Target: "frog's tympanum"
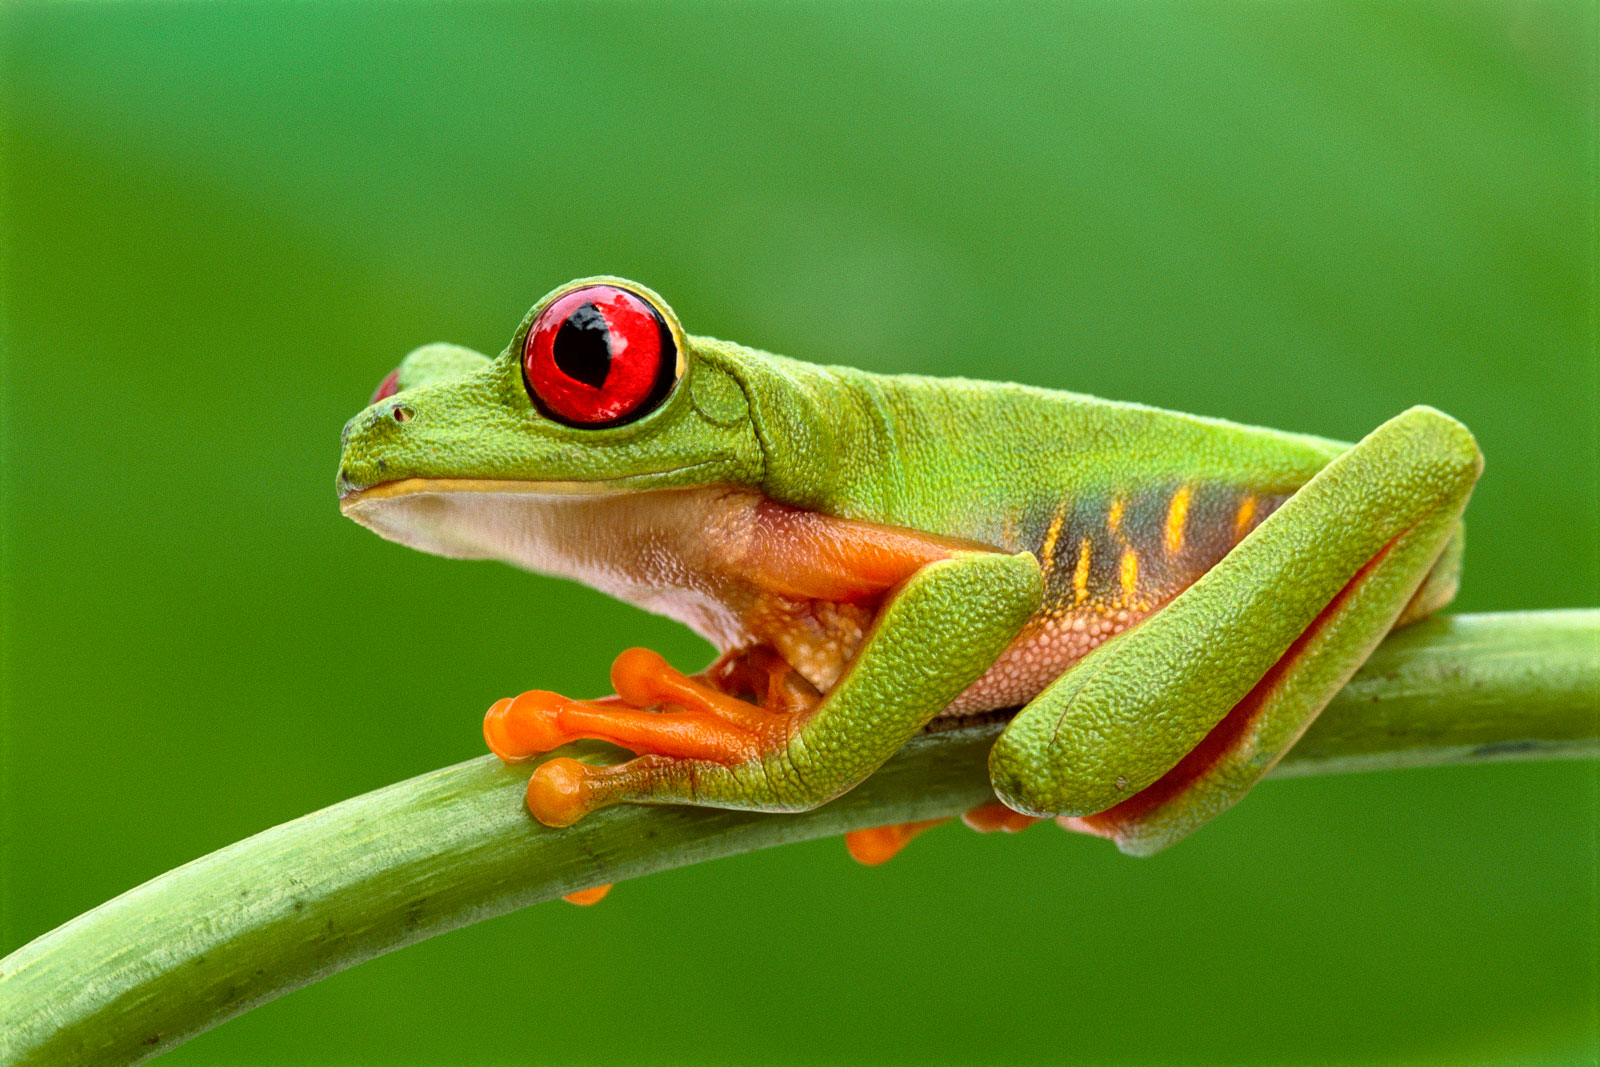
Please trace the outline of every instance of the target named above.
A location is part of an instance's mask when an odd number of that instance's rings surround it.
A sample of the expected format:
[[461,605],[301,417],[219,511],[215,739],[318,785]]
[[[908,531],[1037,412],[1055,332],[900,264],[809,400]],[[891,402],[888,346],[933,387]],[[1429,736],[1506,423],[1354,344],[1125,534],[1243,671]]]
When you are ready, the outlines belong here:
[[[1177,840],[1234,804],[1279,759],[1389,630],[1445,605],[1458,585],[1460,518],[1482,464],[1470,432],[1435,409],[1413,407],[1351,444],[1021,385],[881,374],[807,363],[684,332],[672,310],[651,290],[618,278],[590,278],[564,286],[538,302],[496,358],[443,344],[413,351],[345,428],[338,484],[343,512],[387,539],[444,556],[493,559],[578,581],[694,628],[721,653],[705,671],[684,675],[646,649],[622,651],[610,673],[615,695],[580,701],[537,689],[493,704],[483,726],[490,748],[505,761],[530,760],[579,738],[602,738],[637,755],[612,767],[553,757],[533,770],[526,803],[539,822],[563,828],[613,803],[685,804],[789,812],[816,807],[854,787],[933,720],[1016,709],[989,756],[994,802],[967,816],[980,829],[1016,829],[1044,816],[1144,855]],[[922,823],[852,834],[851,851],[867,862],[888,858]]]

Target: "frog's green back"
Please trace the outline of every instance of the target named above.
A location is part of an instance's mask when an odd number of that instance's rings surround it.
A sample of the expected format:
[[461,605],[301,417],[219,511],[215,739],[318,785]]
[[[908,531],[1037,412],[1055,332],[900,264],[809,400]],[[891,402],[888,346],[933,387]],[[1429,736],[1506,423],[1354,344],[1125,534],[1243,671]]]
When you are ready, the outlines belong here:
[[1040,546],[1065,505],[1071,518],[1093,511],[1104,517],[1120,499],[1124,530],[1164,526],[1174,494],[1187,490],[1186,527],[1233,524],[1247,496],[1266,502],[1289,495],[1348,446],[1343,443],[1070,393],[1004,383],[873,374],[851,368],[814,365],[708,339],[694,338],[697,355],[735,377],[745,389],[766,462],[761,489],[775,500],[836,515],[902,526],[1016,549]]

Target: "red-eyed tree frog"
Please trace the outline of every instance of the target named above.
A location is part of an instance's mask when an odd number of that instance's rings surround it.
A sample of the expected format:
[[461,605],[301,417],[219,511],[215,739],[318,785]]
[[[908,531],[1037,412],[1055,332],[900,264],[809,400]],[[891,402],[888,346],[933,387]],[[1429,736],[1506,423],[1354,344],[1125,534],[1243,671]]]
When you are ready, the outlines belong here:
[[[442,556],[492,559],[575,580],[692,627],[721,653],[707,670],[688,676],[642,648],[622,652],[610,674],[615,695],[580,701],[537,689],[493,704],[483,726],[490,749],[506,761],[531,760],[578,738],[600,738],[637,754],[611,767],[552,757],[531,772],[526,806],[542,824],[563,828],[613,803],[686,804],[785,812],[812,809],[854,787],[934,719],[1017,709],[989,756],[995,802],[968,816],[977,829],[1014,829],[1045,816],[1141,855],[1166,847],[1236,803],[1278,760],[1387,633],[1448,603],[1458,586],[1462,514],[1483,462],[1473,437],[1458,421],[1425,406],[1402,412],[1354,445],[1023,385],[881,374],[808,363],[685,332],[670,307],[647,287],[604,276],[571,282],[537,302],[497,358],[444,344],[414,350],[345,428],[338,483],[342,512],[386,538]],[[868,863],[887,858],[920,824],[852,834],[851,851]]]

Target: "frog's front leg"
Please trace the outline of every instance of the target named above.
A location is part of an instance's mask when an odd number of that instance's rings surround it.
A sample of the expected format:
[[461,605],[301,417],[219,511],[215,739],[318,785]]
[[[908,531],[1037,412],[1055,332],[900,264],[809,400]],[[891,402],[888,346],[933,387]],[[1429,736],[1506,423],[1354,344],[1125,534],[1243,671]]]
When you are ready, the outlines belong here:
[[[1033,815],[1059,815],[1070,828],[1112,838],[1125,853],[1147,854],[1161,849],[1230,807],[1281,757],[1402,615],[1450,542],[1483,461],[1468,430],[1431,408],[1415,408],[1386,423],[1320,472],[1211,570],[1161,611],[1084,658],[1028,705],[1011,723],[990,754],[995,791],[1009,806]],[[1433,596],[1424,591],[1423,600],[1446,598],[1453,579],[1445,574]]]
[[613,675],[618,697],[581,702],[537,692],[496,704],[484,727],[492,748],[506,758],[524,758],[581,737],[608,739],[641,754],[617,766],[598,767],[561,757],[539,765],[529,782],[528,805],[535,817],[550,826],[568,826],[594,810],[619,802],[678,803],[772,811],[805,811],[837,796],[859,783],[990,667],[1039,606],[1043,589],[1039,567],[1032,554],[958,553],[918,568],[883,604],[859,651],[832,689],[811,708],[773,710],[771,692],[762,707],[733,697],[706,679],[679,675],[652,653],[636,650],[620,658]]

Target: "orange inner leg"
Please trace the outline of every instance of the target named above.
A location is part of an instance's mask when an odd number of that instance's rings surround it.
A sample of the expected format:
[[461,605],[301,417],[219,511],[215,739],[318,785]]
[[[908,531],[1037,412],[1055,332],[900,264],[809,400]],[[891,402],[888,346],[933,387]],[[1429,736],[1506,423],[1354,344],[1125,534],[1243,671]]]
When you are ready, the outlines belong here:
[[915,837],[928,830],[947,822],[948,818],[936,819],[895,824],[847,832],[845,836],[846,846],[852,858],[865,865],[872,866],[879,865],[891,859]]
[[1365,563],[1228,714],[1187,754],[1165,774],[1138,793],[1104,811],[1088,816],[1062,818],[1059,822],[1068,829],[1104,837],[1115,837],[1121,827],[1136,821],[1179,796],[1237,747],[1268,697],[1311,642],[1346,603],[1360,583],[1390,551],[1398,537]]
[[820,701],[821,693],[776,652],[762,645],[725,655],[700,676],[724,693],[743,698],[769,712],[791,714],[811,711]]
[[763,590],[801,599],[822,600],[836,603],[859,602],[879,596],[927,564],[950,557],[957,550],[987,550],[982,546],[876,524],[845,520],[764,500],[756,508],[757,535],[746,545],[735,567]]

